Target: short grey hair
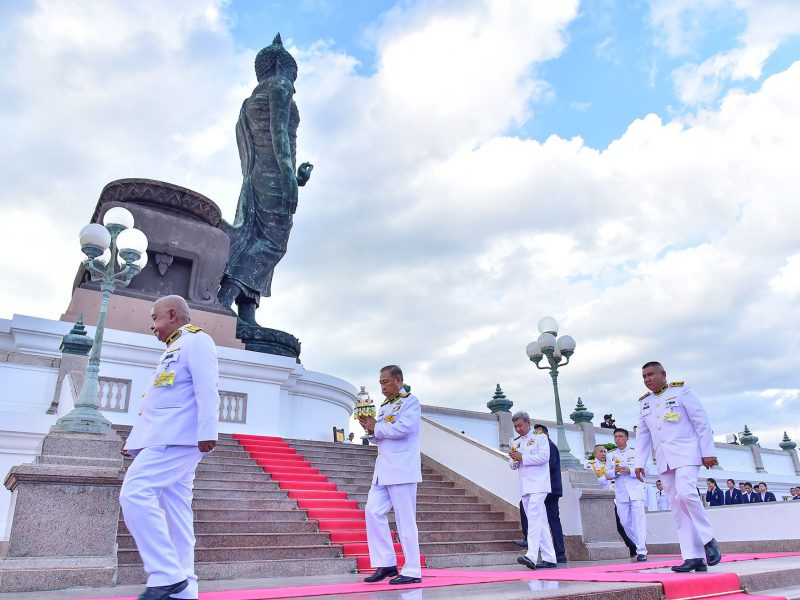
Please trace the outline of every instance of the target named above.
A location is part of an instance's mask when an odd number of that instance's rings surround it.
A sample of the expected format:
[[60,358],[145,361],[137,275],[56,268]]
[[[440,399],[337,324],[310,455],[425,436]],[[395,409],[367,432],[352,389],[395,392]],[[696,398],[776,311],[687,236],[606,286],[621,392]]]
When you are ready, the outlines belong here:
[[512,422],[519,420],[522,420],[527,423],[530,423],[530,418],[527,412],[523,411],[519,411],[515,413],[514,413],[512,417]]

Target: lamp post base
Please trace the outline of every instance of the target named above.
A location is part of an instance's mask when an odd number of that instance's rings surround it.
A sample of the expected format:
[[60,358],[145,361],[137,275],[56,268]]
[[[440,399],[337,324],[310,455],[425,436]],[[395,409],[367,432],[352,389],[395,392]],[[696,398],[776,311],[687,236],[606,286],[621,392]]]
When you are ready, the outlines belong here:
[[574,470],[583,470],[584,468],[583,464],[574,456],[568,451],[559,450],[559,455],[562,469],[566,468]]
[[101,414],[99,410],[86,407],[77,407],[69,413],[63,416],[50,428],[50,432],[62,432],[85,433],[111,435],[117,435],[112,427],[112,423]]

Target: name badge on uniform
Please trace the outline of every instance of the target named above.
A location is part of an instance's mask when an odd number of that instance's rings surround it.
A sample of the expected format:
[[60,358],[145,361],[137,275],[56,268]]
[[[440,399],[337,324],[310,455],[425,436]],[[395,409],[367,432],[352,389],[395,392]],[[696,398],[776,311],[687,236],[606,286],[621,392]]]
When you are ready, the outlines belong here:
[[153,386],[156,387],[168,387],[174,385],[175,376],[175,372],[166,371],[157,374],[154,381]]
[[664,419],[665,421],[673,423],[677,423],[679,421],[680,415],[677,413],[670,410],[670,411],[665,414]]

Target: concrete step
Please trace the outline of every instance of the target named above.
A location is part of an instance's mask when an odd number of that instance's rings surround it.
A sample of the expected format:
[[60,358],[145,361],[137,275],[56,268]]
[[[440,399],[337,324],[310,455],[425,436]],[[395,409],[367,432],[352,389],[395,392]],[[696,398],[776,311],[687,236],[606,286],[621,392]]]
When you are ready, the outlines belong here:
[[250,455],[240,446],[220,446],[219,448],[215,448],[213,452],[204,456],[200,462],[201,464],[206,461],[221,460],[234,460],[246,458],[250,459]]
[[[326,468],[354,468],[371,471],[374,469],[374,461],[355,458],[340,458],[332,457],[328,458],[310,457],[303,455],[303,460],[310,462],[316,467],[321,469]],[[280,460],[276,455],[274,458]]]
[[230,497],[226,498],[194,498],[192,506],[194,510],[212,509],[229,510],[243,510],[247,509],[270,510],[291,510],[297,508],[297,504],[294,500],[282,499],[246,498],[236,497]]
[[454,568],[466,568],[515,564],[518,557],[523,555],[525,551],[519,551],[497,552],[484,552],[426,555],[426,566],[433,569]]
[[[303,560],[327,558],[337,558],[341,556],[342,546],[305,546],[297,544],[290,546],[283,546],[236,548],[229,547],[213,548],[195,548],[195,561],[200,562],[219,562],[272,560],[287,559]],[[141,559],[136,549],[121,549],[117,551],[118,564],[122,565],[141,564]]]
[[428,522],[424,522],[418,523],[418,530],[421,535],[428,532],[445,532],[462,531],[466,532],[485,531],[489,530],[494,531],[500,530],[510,532],[511,539],[521,539],[520,523],[502,520],[485,521],[466,521],[462,522],[456,521]]
[[[330,537],[329,533],[309,532],[276,533],[239,533],[235,534],[229,533],[196,533],[196,549],[219,548],[234,548],[304,546],[325,546],[330,545]],[[118,535],[117,540],[120,549],[130,550],[136,548],[133,537],[129,535]]]
[[[419,531],[419,543],[426,543],[447,542],[451,543],[474,542],[484,542],[488,541],[497,542],[511,542],[515,539],[520,539],[521,535],[510,529],[463,530],[463,529],[452,531]],[[510,550],[510,546],[503,549]]]
[[252,480],[236,480],[214,479],[203,479],[201,480],[195,480],[195,490],[201,490],[220,489],[225,490],[230,489],[268,491],[276,491],[280,490],[279,484],[268,479]]
[[418,523],[428,522],[439,523],[452,521],[457,522],[492,521],[492,522],[504,520],[504,513],[484,511],[476,512],[454,512],[441,510],[433,511],[421,511],[417,510],[417,519]]
[[[373,469],[356,469],[338,468],[332,467],[328,468],[313,462],[311,464],[318,469],[319,474],[326,476],[329,478],[335,477],[342,478],[350,478],[359,481],[371,481],[373,476]],[[431,481],[440,482],[445,479],[440,475],[425,473],[422,474],[423,481]]]
[[769,597],[784,598],[787,600],[800,600],[800,586],[792,586],[794,587],[776,588],[758,591],[758,595]]
[[[420,543],[420,549],[426,556],[456,554],[486,553],[505,552],[513,552],[515,547],[510,541],[462,541],[460,542],[438,542]],[[524,554],[524,552],[519,552],[518,556]]]
[[333,442],[310,440],[304,440],[287,438],[283,440],[291,446],[297,448],[304,448],[309,447],[334,450],[339,449],[347,451],[369,452],[375,454],[377,453],[377,447],[373,445],[364,445],[360,443],[354,444],[345,444],[338,442]]
[[[296,558],[283,560],[278,559],[251,561],[243,561],[195,562],[195,570],[200,580],[249,579],[287,577],[301,577],[331,575],[353,573],[356,568],[356,558],[319,558],[312,560],[304,560]],[[146,580],[146,575],[141,565],[119,565],[117,572],[117,585],[136,584],[143,584]]]
[[281,490],[239,489],[238,488],[232,489],[196,489],[194,491],[194,499],[217,499],[232,498],[245,499],[249,498],[254,499],[271,499],[273,500],[288,499],[287,493]]
[[[227,521],[195,520],[194,525],[195,534],[228,534],[232,535],[239,534],[296,533],[317,533],[318,529],[316,521],[292,521],[288,520],[278,521],[257,521],[253,520]],[[129,532],[123,521],[119,522],[118,535],[128,535]]]
[[[417,506],[419,507],[420,503],[425,504],[437,504],[441,505],[445,502],[448,506],[457,505],[460,507],[463,504],[474,504],[478,503],[478,499],[473,496],[466,496],[464,490],[447,490],[447,493],[437,494],[417,494]],[[366,503],[368,497],[368,493],[353,493],[348,495],[348,499],[355,500],[360,503]],[[450,493],[454,491],[461,493]]]
[[236,510],[220,509],[201,509],[194,510],[195,520],[226,521],[241,521],[245,520],[260,521],[303,521],[307,519],[307,515],[306,511],[296,510],[273,510],[251,509]]
[[196,473],[203,473],[207,471],[222,471],[234,473],[255,473],[264,474],[264,468],[254,463],[254,461],[248,460],[241,463],[235,463],[228,461],[222,461],[218,463],[201,463],[198,467]]
[[269,477],[263,472],[241,473],[231,472],[224,470],[210,469],[197,473],[195,481],[220,480],[241,482],[242,481],[261,481],[265,482],[270,481]]

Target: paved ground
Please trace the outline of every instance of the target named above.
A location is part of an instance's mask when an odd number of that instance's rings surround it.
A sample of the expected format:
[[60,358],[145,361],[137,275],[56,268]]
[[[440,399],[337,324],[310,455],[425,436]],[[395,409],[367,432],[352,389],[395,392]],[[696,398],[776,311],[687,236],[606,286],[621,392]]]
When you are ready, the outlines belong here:
[[[456,598],[460,600],[510,600],[560,598],[573,598],[581,600],[659,600],[661,586],[656,584],[526,581],[456,586],[420,589],[400,589],[396,591],[358,593],[315,597],[321,600],[442,600]],[[737,573],[745,589],[749,592],[784,596],[792,600],[800,599],[800,557],[789,557],[728,563],[713,569],[715,573],[724,571]],[[315,584],[350,583],[360,581],[363,575],[340,575],[315,578],[284,578],[201,582],[201,591],[211,591],[268,588]],[[90,598],[136,596],[142,590],[141,586],[119,586],[105,589],[76,589],[47,592],[0,594],[0,600],[73,600],[77,598]],[[574,562],[568,566],[573,567],[623,563],[628,561],[607,561],[603,562]],[[494,571],[528,570],[518,564],[485,568]]]

